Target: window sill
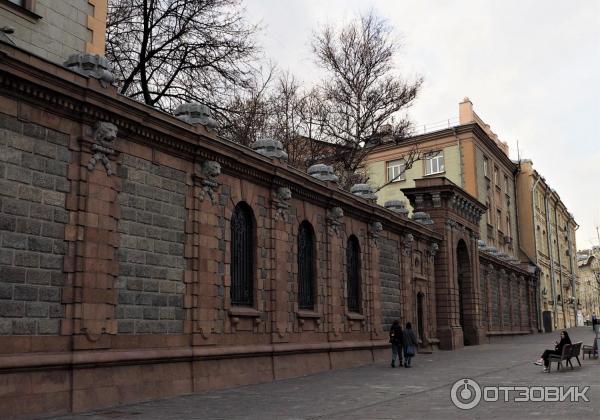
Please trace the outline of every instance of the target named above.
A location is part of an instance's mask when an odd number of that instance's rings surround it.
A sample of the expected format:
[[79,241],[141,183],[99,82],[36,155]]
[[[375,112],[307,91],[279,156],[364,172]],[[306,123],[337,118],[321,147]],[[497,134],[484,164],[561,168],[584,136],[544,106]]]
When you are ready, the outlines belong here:
[[359,313],[353,312],[347,312],[346,315],[347,319],[352,320],[365,320],[365,316]]
[[259,311],[253,308],[249,307],[231,307],[228,312],[230,317],[249,317],[258,318],[262,315],[261,311]]
[[300,310],[296,311],[297,318],[310,318],[317,319],[321,318],[321,314],[318,313],[310,310]]
[[443,174],[445,174],[445,170],[443,171],[427,174],[425,174],[424,177],[433,177]]
[[35,23],[43,17],[28,9],[10,2],[7,0],[0,0],[0,8],[8,11],[33,23]]

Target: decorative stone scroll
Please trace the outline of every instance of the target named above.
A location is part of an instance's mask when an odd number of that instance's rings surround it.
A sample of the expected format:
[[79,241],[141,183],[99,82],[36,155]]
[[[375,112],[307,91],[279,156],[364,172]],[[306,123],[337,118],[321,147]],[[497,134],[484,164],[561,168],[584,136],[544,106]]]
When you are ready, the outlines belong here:
[[333,207],[328,211],[327,220],[332,231],[337,235],[339,234],[339,230],[341,226],[344,215],[342,207]]
[[217,203],[217,191],[219,184],[217,178],[221,173],[221,166],[218,162],[214,161],[204,161],[201,166],[200,170],[200,174],[202,189],[199,195],[199,200],[203,201],[206,195],[208,195],[213,205]]
[[204,126],[210,130],[214,130],[218,127],[218,123],[212,116],[211,110],[207,105],[196,102],[180,104],[175,110],[174,115],[179,119],[193,125],[199,124]]
[[339,182],[339,177],[335,173],[333,167],[328,165],[322,164],[316,164],[311,166],[307,169],[307,173],[312,177],[322,181]]
[[283,161],[287,161],[288,155],[284,150],[281,142],[277,140],[268,138],[263,138],[265,139],[260,139],[251,144],[250,143],[250,148],[256,152],[266,157],[278,159]]
[[292,198],[292,194],[290,188],[286,187],[279,187],[276,192],[273,201],[275,208],[276,212],[276,216],[281,217],[282,220],[286,221],[290,205],[289,202]]
[[397,213],[407,216],[409,212],[404,201],[400,200],[389,200],[384,203],[385,208],[394,212]]
[[93,171],[98,161],[102,162],[106,170],[108,176],[110,176],[114,173],[110,162],[107,155],[113,155],[115,152],[113,148],[113,143],[117,136],[117,128],[114,124],[107,122],[98,122],[95,127],[94,132],[94,140],[95,142],[91,147],[92,152],[94,153],[87,165],[88,170]]
[[377,196],[374,191],[373,187],[368,184],[360,183],[362,184],[355,184],[350,188],[350,192],[354,195],[358,196],[370,201],[377,201]]
[[433,220],[430,217],[428,213],[424,212],[414,212],[413,215],[413,220],[418,223],[428,226],[434,224]]
[[114,81],[114,76],[110,69],[109,61],[104,57],[97,54],[83,53],[77,53],[69,56],[63,65],[71,70],[87,77],[91,77],[99,80],[104,87],[110,84]]

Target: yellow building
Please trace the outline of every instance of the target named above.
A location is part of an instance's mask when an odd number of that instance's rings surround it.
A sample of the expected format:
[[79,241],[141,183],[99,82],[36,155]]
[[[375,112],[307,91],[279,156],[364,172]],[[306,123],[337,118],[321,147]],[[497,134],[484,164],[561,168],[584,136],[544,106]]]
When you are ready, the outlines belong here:
[[[405,200],[408,208],[408,201],[400,189],[413,187],[415,179],[430,177],[445,177],[488,206],[488,212],[481,218],[480,227],[481,240],[488,246],[516,260],[520,257],[517,231],[515,185],[515,177],[519,166],[508,158],[508,147],[475,112],[471,101],[467,97],[459,105],[459,125],[408,138],[397,144],[393,142],[385,143],[375,148],[366,161],[366,166],[369,176],[369,183],[376,189],[390,182],[378,192],[378,203],[383,205],[387,200]],[[398,173],[403,171],[403,158],[416,147],[421,151],[431,152],[427,158],[418,161],[400,177],[391,183]]]
[[51,61],[62,64],[70,55],[78,53],[88,53],[104,55],[104,48],[108,0],[1,0],[0,5],[0,28],[11,28],[0,33],[0,40],[13,43],[17,46]]
[[579,251],[577,254],[578,276],[577,286],[579,303],[582,317],[585,320],[591,320],[592,315],[595,314],[600,317],[600,247],[596,246],[589,250]]
[[531,160],[522,160],[520,166],[520,170],[517,178],[518,214],[520,244],[523,252],[539,269],[539,296],[541,316],[543,320],[543,327],[545,331],[571,327],[576,325],[578,307],[577,302],[579,294],[577,290],[577,269],[575,231],[578,225],[556,191],[551,188],[544,179],[534,168]]

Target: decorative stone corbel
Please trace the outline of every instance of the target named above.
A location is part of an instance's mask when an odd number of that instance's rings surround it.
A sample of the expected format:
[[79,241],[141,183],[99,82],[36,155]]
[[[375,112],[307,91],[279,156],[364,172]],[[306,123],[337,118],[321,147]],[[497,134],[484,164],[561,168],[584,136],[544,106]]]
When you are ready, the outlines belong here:
[[439,193],[433,193],[432,195],[432,199],[433,207],[436,208],[441,207],[441,194]]
[[289,202],[292,197],[291,189],[287,187],[279,187],[276,192],[274,197],[272,201],[276,211],[276,216],[281,217],[286,222],[290,205]]
[[409,233],[402,236],[401,241],[401,245],[402,253],[404,256],[408,256],[411,254],[414,241],[414,237],[413,235]]
[[207,160],[202,163],[200,170],[200,174],[202,189],[200,192],[199,197],[200,201],[204,201],[205,195],[209,196],[213,205],[217,203],[217,191],[219,184],[217,178],[221,173],[221,166],[218,162],[214,161],[209,161]]
[[333,232],[337,235],[339,234],[339,229],[342,224],[342,220],[344,216],[343,209],[340,207],[332,207],[328,212],[327,219],[329,226]]
[[430,244],[427,250],[428,256],[429,256],[431,260],[433,260],[439,249],[439,245],[436,243],[434,242]]
[[117,136],[117,128],[114,124],[107,122],[98,122],[95,127],[94,132],[94,143],[91,147],[92,152],[95,152],[87,165],[88,170],[93,171],[98,161],[102,161],[109,177],[114,173],[110,162],[107,155],[113,155],[115,152],[113,148],[113,143]]
[[370,237],[373,241],[375,246],[377,247],[378,245],[378,241],[380,234],[383,230],[383,226],[381,222],[377,221],[370,223],[368,231]]

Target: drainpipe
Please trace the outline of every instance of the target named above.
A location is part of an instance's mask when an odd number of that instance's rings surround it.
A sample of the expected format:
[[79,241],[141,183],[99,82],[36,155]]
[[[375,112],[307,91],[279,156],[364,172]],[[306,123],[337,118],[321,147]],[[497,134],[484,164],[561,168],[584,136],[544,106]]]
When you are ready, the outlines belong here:
[[544,195],[544,202],[546,225],[547,239],[548,255],[549,253],[551,276],[551,284],[553,303],[553,309],[554,315],[553,320],[553,324],[555,331],[557,328],[557,319],[556,321],[557,313],[556,284],[554,269],[554,262],[552,250],[552,246],[550,236],[550,224],[548,202],[548,195],[546,192]]

